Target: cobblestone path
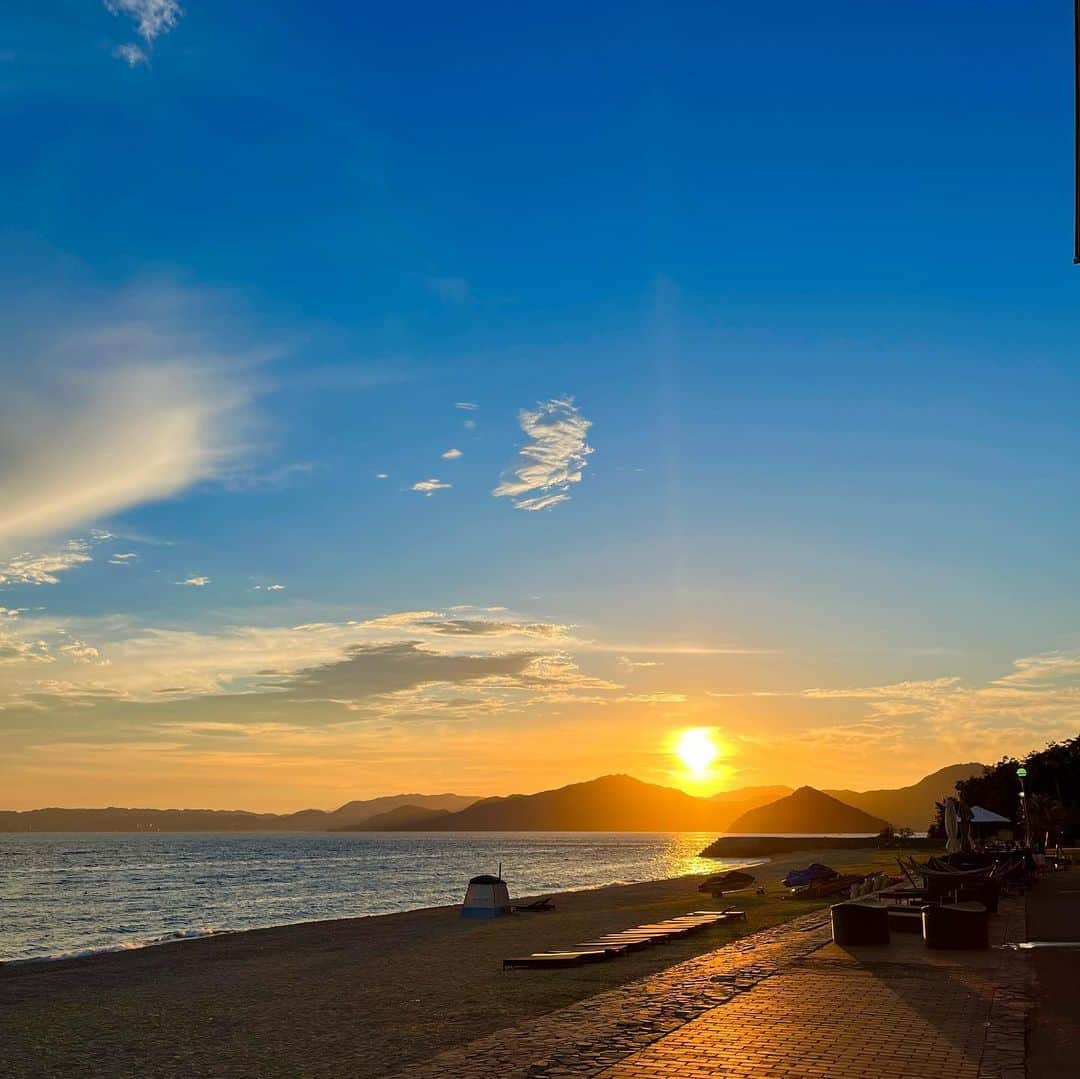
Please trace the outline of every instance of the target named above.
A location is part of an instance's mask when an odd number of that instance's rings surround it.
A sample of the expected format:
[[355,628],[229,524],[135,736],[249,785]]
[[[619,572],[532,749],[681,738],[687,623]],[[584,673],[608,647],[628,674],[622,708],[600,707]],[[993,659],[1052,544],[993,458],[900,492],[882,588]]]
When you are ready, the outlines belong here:
[[[831,944],[826,912],[819,912],[756,934],[643,979],[600,994],[521,1026],[501,1030],[401,1073],[401,1079],[468,1079],[472,1076],[529,1077],[602,1076],[606,1079],[693,1079],[728,1076],[834,1079],[939,1079],[1023,1079],[1026,963],[1017,952],[950,953],[926,951],[920,938],[894,934],[890,948],[842,950]],[[1022,905],[1012,900],[994,924],[999,941],[1022,939]],[[507,976],[558,977],[557,972],[509,972]]]

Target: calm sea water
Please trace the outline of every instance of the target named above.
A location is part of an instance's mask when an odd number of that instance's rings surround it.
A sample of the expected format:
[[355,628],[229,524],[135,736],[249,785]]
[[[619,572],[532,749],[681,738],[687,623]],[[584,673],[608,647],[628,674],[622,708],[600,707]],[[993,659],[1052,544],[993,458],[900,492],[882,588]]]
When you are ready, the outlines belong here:
[[728,862],[696,856],[716,834],[686,833],[258,834],[164,833],[116,834],[0,834],[0,960],[39,959],[136,947],[189,936],[315,920],[385,913],[460,902],[469,876],[502,868],[513,896],[663,878],[722,869]]

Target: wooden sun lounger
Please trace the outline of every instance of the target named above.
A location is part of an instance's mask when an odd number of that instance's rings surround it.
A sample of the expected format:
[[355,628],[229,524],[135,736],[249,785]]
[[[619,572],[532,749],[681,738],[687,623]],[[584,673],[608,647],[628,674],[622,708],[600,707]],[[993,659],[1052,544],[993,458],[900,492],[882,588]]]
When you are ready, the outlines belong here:
[[623,931],[604,934],[599,934],[599,939],[651,939],[657,937],[665,937],[671,934],[665,930],[660,931],[652,930],[632,929]]
[[554,910],[553,896],[549,895],[545,895],[536,899],[529,903],[514,906],[513,910],[516,912],[537,912]]
[[656,929],[652,930],[635,930],[617,934],[606,935],[613,939],[635,939],[645,940],[653,944],[665,944],[681,935],[677,931],[670,929]]
[[503,960],[503,969],[525,968],[548,969],[576,966],[586,962],[594,962],[676,939],[701,931],[730,920],[745,919],[745,911],[698,911],[674,917],[661,922],[648,924],[617,932],[601,935],[594,939],[577,945],[575,949],[558,952],[542,952],[523,957],[513,957]]
[[634,936],[630,937],[598,938],[594,940],[580,943],[577,947],[584,949],[618,947],[627,952],[632,952],[644,949],[652,946],[654,942],[652,938],[647,937]]
[[[574,947],[585,950],[601,950],[610,956],[619,956],[633,949],[632,942],[597,940],[593,941],[581,942]],[[645,944],[639,944],[643,948]]]
[[604,950],[591,949],[587,950],[573,950],[557,952],[534,953],[528,956],[503,959],[503,970],[524,968],[541,969],[554,969],[578,966],[585,963],[602,961],[609,957]]

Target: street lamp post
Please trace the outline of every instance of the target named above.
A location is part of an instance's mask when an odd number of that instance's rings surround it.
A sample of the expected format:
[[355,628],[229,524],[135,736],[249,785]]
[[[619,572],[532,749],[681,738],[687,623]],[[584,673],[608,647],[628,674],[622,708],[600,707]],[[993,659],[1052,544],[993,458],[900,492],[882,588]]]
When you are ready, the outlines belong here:
[[1020,783],[1020,790],[1019,794],[1024,824],[1025,846],[1030,849],[1032,845],[1030,823],[1026,800],[1025,778],[1027,774],[1027,769],[1022,766],[1017,769],[1016,773]]

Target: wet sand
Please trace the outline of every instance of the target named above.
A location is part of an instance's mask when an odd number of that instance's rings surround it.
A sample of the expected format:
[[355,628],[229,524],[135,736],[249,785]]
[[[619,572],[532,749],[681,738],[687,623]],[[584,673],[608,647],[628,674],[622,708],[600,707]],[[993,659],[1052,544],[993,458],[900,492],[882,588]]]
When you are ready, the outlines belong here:
[[[742,935],[825,905],[828,901],[784,902],[777,882],[791,866],[819,859],[840,868],[886,869],[894,863],[889,855],[872,851],[805,851],[752,870],[768,888],[769,895],[740,894],[715,904],[696,890],[701,876],[558,894],[555,911],[484,920],[463,919],[457,907],[432,908],[393,915],[308,923],[183,941],[134,951],[53,962],[0,965],[0,1074],[15,1079],[54,1077],[189,1079],[196,1077],[369,1077],[390,1075],[437,1052],[656,971]],[[577,969],[546,972],[500,970],[503,957],[565,947],[595,936],[692,910],[735,904],[748,911],[747,923],[721,928],[678,942]]]

